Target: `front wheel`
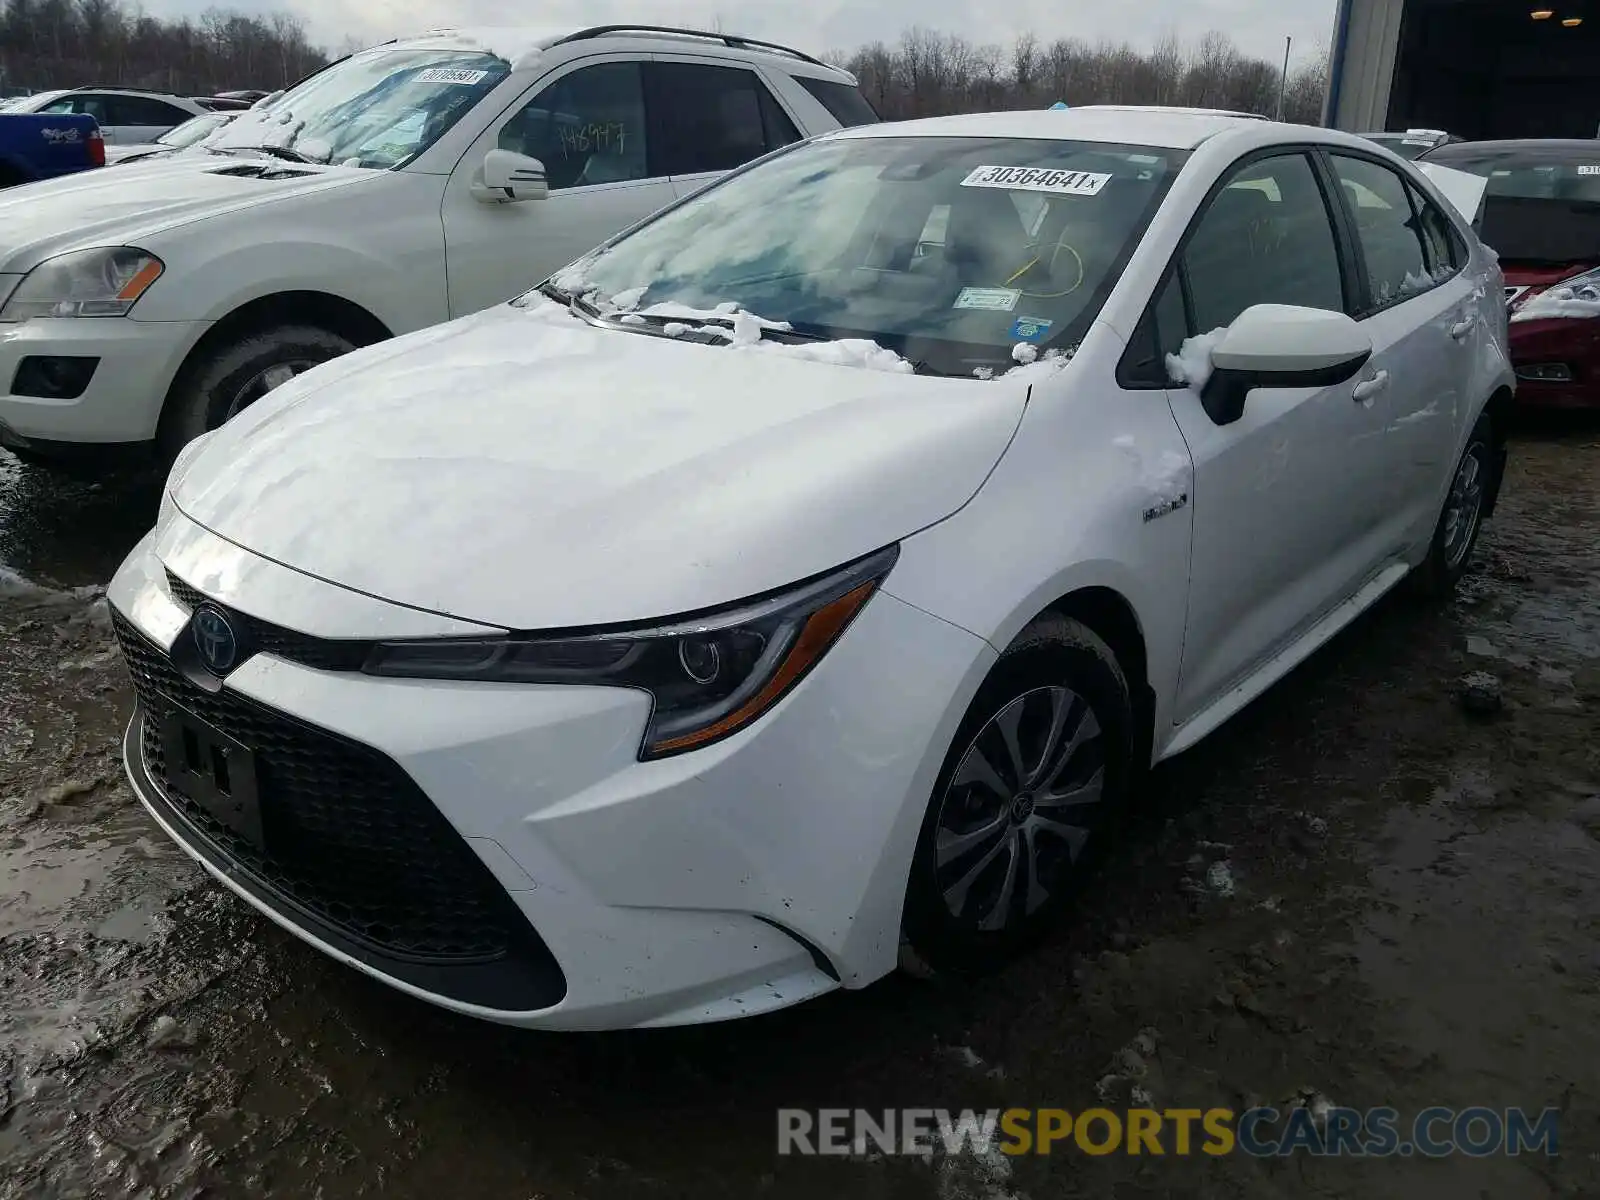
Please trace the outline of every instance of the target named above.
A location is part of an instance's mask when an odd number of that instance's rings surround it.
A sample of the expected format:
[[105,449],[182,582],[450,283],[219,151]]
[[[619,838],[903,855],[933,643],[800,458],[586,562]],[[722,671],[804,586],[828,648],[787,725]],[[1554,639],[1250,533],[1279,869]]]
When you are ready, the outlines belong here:
[[1451,481],[1427,556],[1416,572],[1416,588],[1426,597],[1443,600],[1452,594],[1468,566],[1479,535],[1499,458],[1494,427],[1488,415],[1479,418],[1470,434]]
[[219,426],[264,395],[306,370],[356,349],[356,344],[343,336],[315,326],[285,325],[246,334],[238,339],[207,350],[187,365],[164,414],[158,440],[163,459],[170,462],[187,442]]
[[1000,657],[964,717],[938,777],[913,859],[904,915],[904,936],[914,960],[935,970],[969,974],[994,968],[1029,946],[1065,908],[1099,845],[1124,808],[1132,760],[1132,708],[1128,683],[1110,648],[1086,626],[1052,613],[1035,620]]

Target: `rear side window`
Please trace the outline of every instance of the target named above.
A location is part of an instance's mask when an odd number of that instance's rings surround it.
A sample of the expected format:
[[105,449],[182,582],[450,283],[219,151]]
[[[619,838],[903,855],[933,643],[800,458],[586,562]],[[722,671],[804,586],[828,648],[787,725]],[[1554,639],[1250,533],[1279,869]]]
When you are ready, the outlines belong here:
[[188,119],[192,114],[159,100],[146,97],[110,96],[112,125],[151,126],[174,126]]
[[1369,308],[1375,311],[1430,289],[1433,285],[1426,259],[1421,218],[1414,212],[1408,187],[1397,172],[1372,161],[1334,154],[1329,157],[1354,217],[1361,251],[1366,266],[1371,292]]
[[881,120],[857,87],[829,80],[803,76],[794,76],[796,80],[845,128],[877,123]]
[[798,139],[798,132],[756,75],[747,69],[678,62],[657,62],[646,65],[647,90],[654,122],[652,155],[655,175],[686,175],[732,170],[755,158]]
[[1429,271],[1437,279],[1443,279],[1465,265],[1466,249],[1452,224],[1440,209],[1408,180],[1407,191],[1419,219]]

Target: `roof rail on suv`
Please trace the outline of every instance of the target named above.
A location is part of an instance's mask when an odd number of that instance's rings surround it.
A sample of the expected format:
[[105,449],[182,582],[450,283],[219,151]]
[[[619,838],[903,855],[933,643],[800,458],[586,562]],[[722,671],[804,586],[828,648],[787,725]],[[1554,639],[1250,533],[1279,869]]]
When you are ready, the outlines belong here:
[[830,64],[794,48],[771,42],[733,35],[677,27],[633,24],[616,24],[590,27],[557,39],[552,46],[617,34],[631,33],[664,34],[717,41],[732,48],[743,49],[759,49],[781,53],[820,67],[829,67]]
[[113,91],[156,96],[172,96],[176,93],[154,89],[118,84],[97,84],[95,85],[83,85],[66,90],[73,93],[95,91]]

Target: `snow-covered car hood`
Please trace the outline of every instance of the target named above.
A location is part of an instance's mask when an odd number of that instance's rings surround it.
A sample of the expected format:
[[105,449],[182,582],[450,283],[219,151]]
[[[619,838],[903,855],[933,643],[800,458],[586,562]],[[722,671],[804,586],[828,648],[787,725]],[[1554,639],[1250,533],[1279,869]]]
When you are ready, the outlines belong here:
[[99,168],[0,192],[0,273],[25,273],[46,258],[75,249],[101,246],[138,245],[157,233],[189,222],[312,192],[364,183],[380,185],[387,173],[373,170],[303,166],[271,157],[207,155],[168,155],[122,164],[115,170]]
[[729,349],[593,327],[541,300],[534,311],[505,306],[356,352],[289,383],[212,434],[175,475],[174,503],[190,519],[255,553],[322,579],[402,604],[505,628],[538,629],[650,620],[744,599],[830,569],[948,517],[973,496],[1009,444],[1029,394],[1026,382],[939,379],[798,359],[774,343]]

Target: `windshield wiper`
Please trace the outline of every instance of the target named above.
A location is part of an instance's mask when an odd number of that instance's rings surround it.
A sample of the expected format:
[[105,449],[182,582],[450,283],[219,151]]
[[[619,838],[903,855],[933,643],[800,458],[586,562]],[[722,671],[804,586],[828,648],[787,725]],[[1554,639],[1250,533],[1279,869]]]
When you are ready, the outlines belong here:
[[297,151],[284,147],[262,145],[249,147],[229,147],[225,149],[248,153],[259,153],[297,163],[317,165],[317,161]]
[[568,306],[571,310],[593,317],[602,316],[599,309],[583,297],[575,293],[569,292],[550,281],[539,284],[536,290],[541,294],[557,302]]

